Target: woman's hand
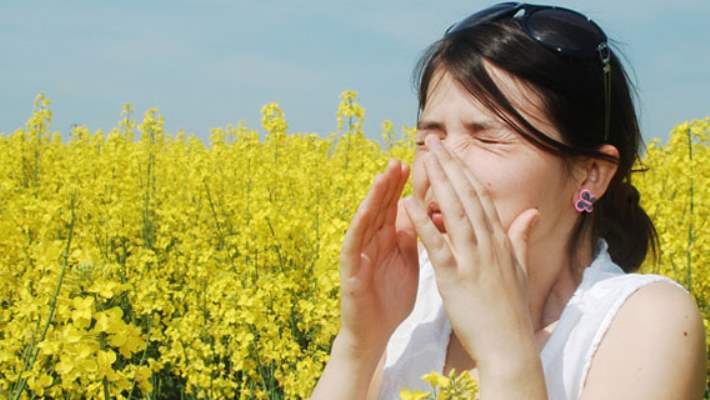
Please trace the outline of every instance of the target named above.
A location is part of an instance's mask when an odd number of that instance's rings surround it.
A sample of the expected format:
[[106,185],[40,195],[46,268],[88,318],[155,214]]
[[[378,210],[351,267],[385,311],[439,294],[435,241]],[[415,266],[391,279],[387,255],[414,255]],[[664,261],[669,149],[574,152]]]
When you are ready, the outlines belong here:
[[482,186],[457,156],[449,152],[434,135],[429,135],[427,144],[434,156],[425,160],[425,169],[442,213],[448,238],[442,234],[428,217],[424,207],[408,199],[405,207],[427,251],[434,268],[438,288],[453,329],[466,350],[481,368],[505,366],[521,354],[529,355],[534,344],[534,328],[531,320],[527,286],[526,255],[528,233],[540,213],[534,209],[527,209],[514,220],[507,234],[502,226],[495,206]]
[[416,296],[419,270],[416,234],[413,226],[403,211],[399,198],[409,176],[409,167],[396,160],[391,160],[383,174],[378,174],[366,197],[360,205],[345,236],[340,256],[341,322],[339,340],[355,352],[377,352],[378,358],[393,331],[412,310]]
[[343,241],[340,258],[341,323],[339,332],[333,343],[329,360],[310,398],[314,400],[329,399],[365,399],[374,389],[372,378],[391,334],[400,322],[411,312],[416,296],[419,268],[415,229],[403,209],[399,198],[408,178],[409,168],[396,160],[391,160],[383,174],[377,175],[371,188],[357,210]]

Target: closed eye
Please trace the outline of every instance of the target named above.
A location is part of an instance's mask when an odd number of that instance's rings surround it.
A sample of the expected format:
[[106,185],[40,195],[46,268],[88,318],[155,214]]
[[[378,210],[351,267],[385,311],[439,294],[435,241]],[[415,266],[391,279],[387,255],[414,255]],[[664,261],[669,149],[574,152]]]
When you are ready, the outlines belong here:
[[[484,139],[475,137],[475,139],[479,141],[480,142],[488,144],[493,144],[500,143],[499,141],[493,140]],[[416,143],[414,144],[419,147],[423,147],[425,146],[425,142],[422,140],[414,142]]]
[[[506,142],[506,139],[510,137],[509,132],[502,128],[495,126],[484,126],[475,125],[471,126],[468,126],[468,137],[485,144],[502,144]],[[433,132],[427,132],[416,138],[415,145],[419,148],[424,148],[426,145],[423,139],[430,134],[436,134]],[[440,139],[444,141],[444,138]]]
[[508,143],[515,137],[510,131],[503,129],[486,129],[485,132],[474,132],[470,135],[480,142],[488,144],[503,144]]

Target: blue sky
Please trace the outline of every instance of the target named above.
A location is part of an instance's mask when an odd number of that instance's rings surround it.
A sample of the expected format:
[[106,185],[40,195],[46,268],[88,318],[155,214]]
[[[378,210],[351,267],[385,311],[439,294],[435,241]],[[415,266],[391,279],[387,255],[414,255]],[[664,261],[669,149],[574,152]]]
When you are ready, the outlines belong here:
[[[243,120],[250,127],[260,129],[260,107],[275,100],[284,110],[291,132],[314,132],[324,135],[336,129],[335,114],[341,90],[354,89],[366,110],[364,127],[368,136],[378,138],[383,120],[391,119],[397,128],[416,123],[416,98],[411,79],[412,68],[426,46],[440,37],[449,24],[496,1],[313,1],[305,2],[269,1],[66,1],[5,1],[0,4],[0,48],[4,49],[0,69],[0,132],[8,133],[22,126],[30,114],[34,97],[41,91],[52,101],[53,129],[67,134],[72,124],[84,124],[92,130],[117,126],[122,103],[132,103],[139,117],[149,107],[159,107],[169,133],[182,129],[206,139],[210,129]],[[640,119],[644,138],[666,137],[669,128],[682,121],[710,115],[710,0],[661,1],[579,0],[552,3],[576,9],[598,22],[611,38],[620,42],[640,94]]]

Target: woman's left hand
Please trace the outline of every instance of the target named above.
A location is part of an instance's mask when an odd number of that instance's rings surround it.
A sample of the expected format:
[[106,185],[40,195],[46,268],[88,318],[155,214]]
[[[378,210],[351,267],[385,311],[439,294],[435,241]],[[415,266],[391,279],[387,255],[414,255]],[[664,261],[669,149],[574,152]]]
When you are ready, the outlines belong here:
[[528,235],[533,225],[539,217],[539,212],[533,208],[525,210],[512,223],[507,233],[503,228],[496,209],[487,192],[458,157],[446,149],[434,135],[429,135],[427,144],[434,156],[425,160],[425,168],[442,214],[448,238],[439,231],[427,215],[424,207],[412,199],[405,202],[406,209],[434,267],[437,285],[453,330],[464,347],[480,368],[505,366],[521,354],[530,354],[534,346],[534,330],[529,306],[526,263]]

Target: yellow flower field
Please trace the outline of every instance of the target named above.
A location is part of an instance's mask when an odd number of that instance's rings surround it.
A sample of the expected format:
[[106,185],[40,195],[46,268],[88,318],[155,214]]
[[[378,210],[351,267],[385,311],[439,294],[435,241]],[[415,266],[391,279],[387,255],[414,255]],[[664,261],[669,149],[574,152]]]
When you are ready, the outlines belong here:
[[[52,132],[50,102],[40,95],[24,128],[0,135],[0,370],[0,398],[186,398],[291,399],[308,397],[324,366],[339,323],[338,290],[338,257],[341,241],[359,201],[391,157],[412,163],[414,128],[404,126],[398,133],[388,120],[382,126],[385,148],[365,136],[361,128],[365,110],[356,102],[355,92],[343,92],[337,114],[337,130],[325,138],[313,133],[290,133],[283,111],[274,103],[262,107],[263,136],[242,124],[211,130],[210,147],[181,131],[174,135],[164,133],[163,119],[155,108],[148,110],[141,119],[134,119],[132,108],[126,105],[117,127],[106,132],[79,126],[72,129],[70,141],[62,142],[60,132]],[[649,170],[633,179],[659,231],[663,251],[659,264],[646,263],[642,271],[666,274],[690,289],[705,316],[706,331],[710,332],[710,242],[708,223],[710,208],[710,118],[677,124],[665,145],[653,140],[643,163]]]

